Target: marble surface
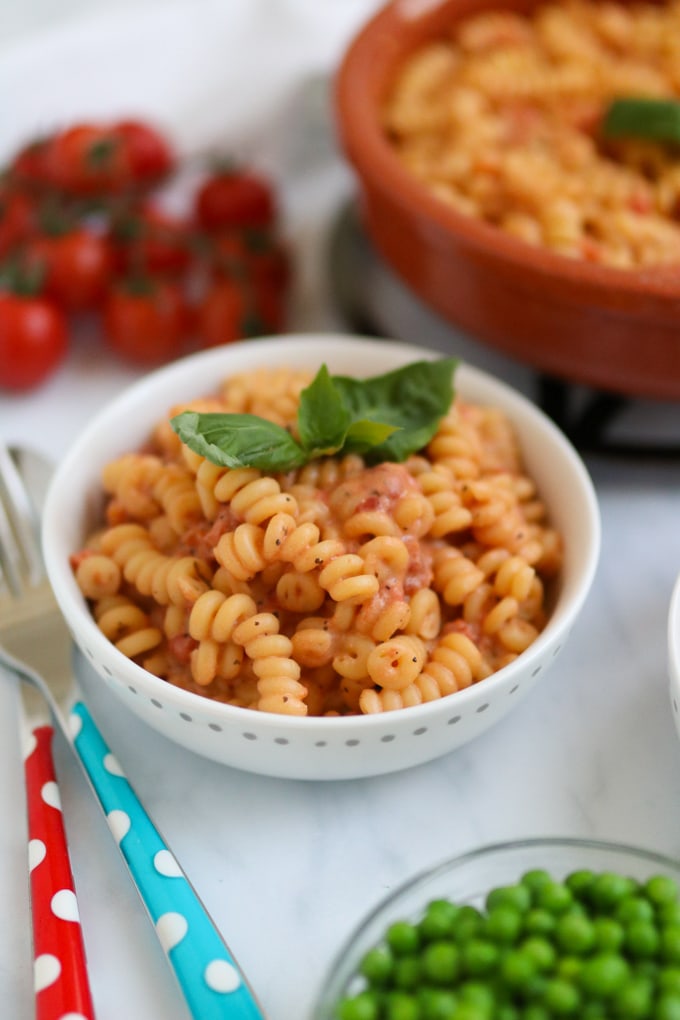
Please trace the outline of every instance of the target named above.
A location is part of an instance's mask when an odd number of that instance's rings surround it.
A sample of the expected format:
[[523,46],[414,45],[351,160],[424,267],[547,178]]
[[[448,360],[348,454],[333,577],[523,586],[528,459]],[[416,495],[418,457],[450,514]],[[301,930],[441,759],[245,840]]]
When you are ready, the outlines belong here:
[[[667,691],[666,624],[670,594],[680,567],[680,462],[588,457],[604,520],[602,558],[593,589],[567,648],[527,701],[489,732],[458,752],[410,771],[366,780],[324,783],[284,781],[250,775],[213,764],[176,747],[132,717],[86,672],[83,676],[88,701],[112,749],[249,976],[270,1020],[308,1019],[326,971],[342,941],[369,908],[409,876],[447,857],[488,843],[544,835],[592,837],[635,844],[680,857],[680,752]],[[98,1020],[187,1020],[187,1011],[174,985],[161,950],[98,807],[63,740],[55,748]],[[299,133],[288,140],[282,173],[288,229],[299,259],[293,328],[338,330],[343,325],[331,303],[325,256],[330,226],[353,184],[329,138],[323,84],[309,92],[290,90],[287,116]],[[33,1017],[24,809],[16,693],[3,677],[0,700],[0,1000],[13,1020]],[[62,371],[45,388],[23,397],[0,396],[0,437],[34,445],[57,459],[95,409],[137,375],[100,352],[84,329]],[[529,373],[418,313],[387,277],[381,279],[385,331],[455,352],[527,389]],[[628,429],[676,427],[678,407],[636,404]],[[294,68],[296,80],[330,69],[339,50],[328,46]],[[337,48],[371,4],[356,1],[338,19]],[[12,53],[16,75],[35,52],[32,37],[25,39],[24,64]],[[297,47],[300,16],[280,41]],[[310,12],[308,41],[321,33]],[[0,56],[0,78],[12,70]]]

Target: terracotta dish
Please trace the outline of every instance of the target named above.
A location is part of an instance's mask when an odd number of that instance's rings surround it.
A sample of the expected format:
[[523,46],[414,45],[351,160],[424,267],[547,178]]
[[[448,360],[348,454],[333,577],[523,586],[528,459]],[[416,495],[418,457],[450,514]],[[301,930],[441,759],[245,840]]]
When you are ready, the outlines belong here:
[[362,221],[379,254],[420,298],[449,321],[483,341],[549,375],[619,393],[665,400],[680,398],[680,265],[641,269],[619,269],[573,260],[525,243],[496,228],[455,211],[433,196],[399,161],[381,127],[380,107],[400,65],[413,50],[450,30],[455,23],[471,14],[500,7],[528,13],[534,5],[530,0],[396,0],[374,16],[349,45],[335,81],[335,104],[340,142],[359,179]]

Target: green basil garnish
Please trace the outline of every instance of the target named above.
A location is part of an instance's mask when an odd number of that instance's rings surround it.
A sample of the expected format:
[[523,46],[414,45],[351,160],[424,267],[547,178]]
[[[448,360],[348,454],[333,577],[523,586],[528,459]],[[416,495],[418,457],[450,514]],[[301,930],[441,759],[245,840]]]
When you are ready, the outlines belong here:
[[606,111],[601,128],[602,137],[610,139],[638,138],[667,143],[680,143],[680,102],[676,100],[646,97],[634,98],[615,99]]
[[454,396],[453,379],[457,358],[416,362],[391,372],[363,380],[331,375],[324,364],[310,385],[301,393],[298,417],[299,442],[285,429],[255,415],[184,412],[170,419],[173,429],[187,446],[213,463],[231,468],[254,467],[264,471],[280,472],[299,467],[316,457],[336,454],[361,453],[369,463],[401,461],[424,446],[433,436],[441,419],[450,408]]

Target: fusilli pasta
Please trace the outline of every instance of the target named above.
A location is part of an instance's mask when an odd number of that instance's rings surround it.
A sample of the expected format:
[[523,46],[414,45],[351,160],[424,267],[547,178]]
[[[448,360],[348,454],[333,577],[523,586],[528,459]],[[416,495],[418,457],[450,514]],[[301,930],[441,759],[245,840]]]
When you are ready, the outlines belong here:
[[[473,406],[457,398],[427,447],[403,462],[368,466],[361,457],[322,458],[296,470],[270,476],[256,469],[218,467],[183,446],[165,421],[158,424],[141,453],[126,453],[104,468],[102,483],[106,503],[102,521],[72,560],[75,577],[101,630],[122,652],[171,683],[239,707],[286,714],[336,715],[390,711],[438,699],[477,683],[521,653],[539,634],[546,620],[546,584],[560,571],[563,547],[532,479],[527,476],[511,425],[496,409]],[[258,413],[294,430],[300,390],[311,375],[263,369],[226,380],[217,396],[185,403],[182,408]]]

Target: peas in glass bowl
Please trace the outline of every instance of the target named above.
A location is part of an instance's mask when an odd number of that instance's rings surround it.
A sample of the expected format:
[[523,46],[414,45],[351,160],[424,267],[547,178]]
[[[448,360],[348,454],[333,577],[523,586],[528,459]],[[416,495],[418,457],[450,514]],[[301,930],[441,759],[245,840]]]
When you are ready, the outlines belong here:
[[321,989],[313,1020],[548,1020],[561,1017],[577,1020],[680,1020],[680,863],[642,849],[606,843],[564,839],[541,839],[489,846],[445,862],[409,881],[376,907],[342,947]]

